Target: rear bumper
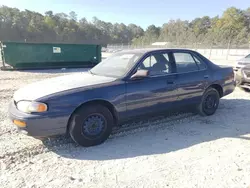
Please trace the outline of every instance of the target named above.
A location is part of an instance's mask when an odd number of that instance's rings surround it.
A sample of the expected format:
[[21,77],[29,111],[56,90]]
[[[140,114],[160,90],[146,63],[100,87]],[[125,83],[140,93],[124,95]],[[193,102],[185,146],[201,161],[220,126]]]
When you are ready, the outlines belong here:
[[230,82],[223,85],[223,97],[230,94],[235,90],[236,86],[236,81],[234,80]]
[[43,115],[37,115],[24,113],[18,110],[15,105],[13,101],[9,104],[9,117],[14,124],[14,120],[22,121],[27,125],[25,126],[20,126],[16,125],[16,126],[20,132],[34,137],[46,137],[56,135],[65,134],[67,128],[68,116],[56,116],[52,117]]

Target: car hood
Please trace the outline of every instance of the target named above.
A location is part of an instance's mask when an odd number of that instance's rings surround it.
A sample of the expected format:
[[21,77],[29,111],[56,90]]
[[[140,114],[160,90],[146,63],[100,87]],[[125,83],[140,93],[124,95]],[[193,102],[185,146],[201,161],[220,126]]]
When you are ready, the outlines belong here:
[[243,58],[239,60],[237,61],[239,62],[246,63],[250,63],[250,58]]
[[115,78],[102,76],[95,75],[88,73],[74,73],[76,74],[71,74],[69,75],[52,78],[37,82],[33,83],[21,88],[14,93],[14,99],[15,101],[26,100],[35,100],[42,97],[55,93],[64,91],[77,88],[107,83],[111,82],[115,80]]

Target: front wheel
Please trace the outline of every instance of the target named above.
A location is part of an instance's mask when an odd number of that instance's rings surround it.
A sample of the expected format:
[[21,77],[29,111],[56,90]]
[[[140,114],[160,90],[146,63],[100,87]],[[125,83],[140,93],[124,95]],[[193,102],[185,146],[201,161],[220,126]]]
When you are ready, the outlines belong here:
[[198,106],[198,113],[203,116],[208,116],[213,115],[216,111],[219,105],[219,102],[220,98],[219,93],[216,89],[212,88],[208,88],[205,92],[202,97],[202,99],[199,105]]
[[69,130],[69,133],[72,139],[77,143],[82,146],[86,147],[98,145],[102,143],[107,140],[110,135],[112,131],[113,124],[114,122],[112,114],[109,110],[109,109],[104,106],[100,105],[86,105],[88,106],[84,106],[76,111],[73,115],[71,119]]

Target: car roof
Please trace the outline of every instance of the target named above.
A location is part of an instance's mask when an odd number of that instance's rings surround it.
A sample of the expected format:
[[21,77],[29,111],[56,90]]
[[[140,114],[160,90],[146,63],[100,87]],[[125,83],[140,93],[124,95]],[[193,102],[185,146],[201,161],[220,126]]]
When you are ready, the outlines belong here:
[[133,53],[147,53],[152,52],[163,51],[167,50],[172,51],[193,51],[189,49],[172,48],[143,48],[141,49],[128,49],[120,51],[118,52]]

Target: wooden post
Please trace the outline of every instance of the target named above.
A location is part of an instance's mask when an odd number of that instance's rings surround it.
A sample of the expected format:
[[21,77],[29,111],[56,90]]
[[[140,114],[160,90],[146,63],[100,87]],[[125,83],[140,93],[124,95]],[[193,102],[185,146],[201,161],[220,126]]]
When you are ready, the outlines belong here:
[[226,56],[226,60],[228,60],[229,53],[231,44],[231,37],[228,43],[227,53]]
[[212,45],[210,46],[209,59],[211,58],[212,49]]

